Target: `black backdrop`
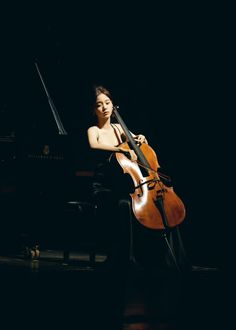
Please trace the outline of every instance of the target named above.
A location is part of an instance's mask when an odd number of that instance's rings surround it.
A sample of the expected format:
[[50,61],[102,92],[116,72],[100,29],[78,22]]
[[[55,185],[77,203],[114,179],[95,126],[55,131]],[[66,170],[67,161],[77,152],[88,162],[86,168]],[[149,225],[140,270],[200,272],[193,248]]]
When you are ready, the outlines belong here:
[[222,224],[226,219],[219,179],[220,167],[225,166],[222,153],[222,139],[225,118],[222,114],[225,92],[224,77],[227,63],[223,60],[226,39],[221,27],[225,21],[224,12],[217,8],[177,6],[166,8],[138,5],[106,4],[90,4],[77,5],[56,3],[19,5],[3,9],[1,25],[2,36],[1,63],[1,115],[4,120],[1,125],[4,134],[13,130],[19,135],[29,135],[32,131],[52,135],[57,134],[57,129],[45,94],[33,63],[38,63],[50,94],[56,106],[67,132],[76,138],[76,134],[84,133],[91,120],[91,115],[89,105],[91,88],[94,84],[101,83],[111,90],[120,107],[120,112],[128,127],[134,132],[145,134],[156,153],[165,173],[171,176],[177,192],[186,204],[187,214],[183,227],[186,244],[191,257],[198,263],[221,265],[226,255],[224,247],[226,240],[222,233]]

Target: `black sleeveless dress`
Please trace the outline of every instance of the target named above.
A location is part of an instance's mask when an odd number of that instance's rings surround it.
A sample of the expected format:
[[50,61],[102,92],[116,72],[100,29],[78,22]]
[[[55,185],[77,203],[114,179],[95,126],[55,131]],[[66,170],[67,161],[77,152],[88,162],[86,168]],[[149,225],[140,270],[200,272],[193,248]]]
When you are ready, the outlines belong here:
[[[97,208],[97,232],[99,236],[100,244],[102,242],[109,257],[116,261],[119,260],[118,264],[129,259],[130,220],[132,216],[130,206],[130,201],[129,192],[131,183],[129,178],[124,175],[122,169],[116,160],[112,152],[98,150],[95,155],[96,159],[95,171],[92,187],[92,195]],[[113,124],[112,126],[119,141],[122,143],[119,138],[118,127]]]
[[[96,159],[96,163],[94,173],[94,177],[92,186],[94,195],[105,192],[109,192],[113,194],[114,198],[118,199],[121,198],[125,198],[125,197],[129,198],[129,193],[132,189],[132,185],[131,178],[124,174],[122,169],[116,160],[113,152],[100,150],[97,150],[95,155]],[[113,128],[120,145],[122,142],[120,135],[121,133],[117,125],[111,124]],[[120,133],[118,135],[118,130]]]

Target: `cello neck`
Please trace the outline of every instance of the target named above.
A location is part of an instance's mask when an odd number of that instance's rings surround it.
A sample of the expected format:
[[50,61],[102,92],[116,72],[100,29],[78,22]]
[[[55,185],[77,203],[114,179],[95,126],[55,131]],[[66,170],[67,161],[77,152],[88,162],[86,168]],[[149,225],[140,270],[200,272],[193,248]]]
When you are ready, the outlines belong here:
[[133,137],[127,127],[125,123],[121,117],[117,109],[118,108],[114,106],[113,108],[113,112],[117,120],[123,129],[124,132],[127,138],[128,142],[131,146],[132,148],[135,152],[137,156],[139,161],[143,164],[143,166],[150,169],[150,165],[147,160],[146,158],[140,149],[137,145]]

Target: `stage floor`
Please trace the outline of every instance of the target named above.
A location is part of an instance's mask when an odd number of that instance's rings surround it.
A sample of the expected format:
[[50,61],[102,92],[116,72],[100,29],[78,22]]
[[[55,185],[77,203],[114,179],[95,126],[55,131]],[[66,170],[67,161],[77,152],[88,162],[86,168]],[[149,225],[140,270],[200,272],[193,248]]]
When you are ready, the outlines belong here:
[[151,267],[142,267],[131,264],[126,268],[109,266],[105,263],[106,256],[102,254],[96,255],[95,263],[90,265],[89,254],[82,252],[71,252],[69,261],[65,262],[63,258],[63,251],[51,250],[41,251],[39,260],[26,259],[24,255],[0,255],[1,293],[1,313],[9,329],[21,326],[25,329],[46,326],[52,329],[106,329],[113,330],[117,329],[130,330],[164,329],[168,330],[183,329],[207,329],[226,328],[227,317],[225,313],[224,288],[222,271],[216,268],[196,267],[186,274],[179,274],[172,271],[155,269]]

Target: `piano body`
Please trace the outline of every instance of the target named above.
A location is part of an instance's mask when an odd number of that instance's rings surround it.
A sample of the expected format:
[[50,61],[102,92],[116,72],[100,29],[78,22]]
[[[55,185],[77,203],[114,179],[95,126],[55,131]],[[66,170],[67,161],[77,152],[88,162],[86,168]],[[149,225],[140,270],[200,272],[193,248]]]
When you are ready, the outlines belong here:
[[[65,219],[64,214],[65,209],[69,201],[89,201],[90,197],[92,177],[93,176],[92,159],[89,149],[86,144],[86,135],[79,133],[75,138],[68,135],[42,136],[35,135],[25,136],[16,135],[14,136],[1,136],[0,139],[0,199],[1,217],[0,250],[6,249],[9,250],[20,249],[25,245],[32,245],[35,241],[39,241],[41,245],[51,247],[55,245],[59,247],[64,232],[68,232],[68,225],[75,233],[78,228],[76,223],[71,224]],[[81,230],[81,224],[77,225]],[[66,237],[62,239],[66,243]],[[69,233],[67,239],[70,240]],[[78,238],[81,234],[82,233],[78,233]]]
[[69,233],[66,228],[71,227],[71,231],[75,233],[79,228],[74,220],[73,224],[67,222],[65,218],[65,207],[69,201],[89,201],[91,184],[93,173],[93,161],[87,143],[86,131],[75,133],[71,135],[65,131],[51,99],[50,104],[55,120],[55,126],[48,130],[40,127],[40,133],[33,129],[28,129],[26,134],[19,129],[12,133],[12,128],[7,129],[1,120],[0,130],[0,199],[1,219],[0,250],[20,249],[25,244],[29,245],[37,241],[42,245],[48,246],[58,244],[62,241],[70,240]]

